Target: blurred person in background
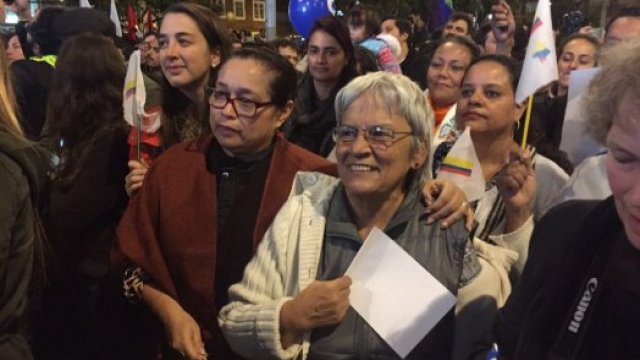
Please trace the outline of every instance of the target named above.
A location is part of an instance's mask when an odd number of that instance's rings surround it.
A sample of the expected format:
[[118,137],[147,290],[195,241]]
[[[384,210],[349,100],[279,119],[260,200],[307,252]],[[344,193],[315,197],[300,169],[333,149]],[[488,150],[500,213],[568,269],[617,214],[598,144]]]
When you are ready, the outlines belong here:
[[395,55],[388,44],[384,41],[375,37],[381,32],[381,23],[379,14],[372,9],[361,5],[356,5],[348,13],[345,20],[350,32],[350,37],[354,44],[364,47],[374,54],[381,70],[397,74],[402,73]]
[[297,66],[300,60],[300,50],[296,43],[290,40],[282,39],[278,39],[271,41],[270,45],[282,56],[284,57],[295,67]]
[[474,31],[474,22],[473,18],[469,14],[461,12],[454,12],[451,17],[444,26],[442,33],[442,37],[445,38],[452,35],[462,36],[472,38]]
[[423,90],[427,87],[425,75],[429,60],[427,56],[423,54],[419,54],[414,48],[410,42],[412,38],[411,24],[408,20],[395,17],[390,17],[383,20],[381,25],[382,33],[388,34],[394,36],[400,44],[401,48],[401,53],[398,59],[403,74],[411,79],[419,85]]
[[25,58],[20,41],[19,40],[18,36],[14,31],[2,36],[4,47],[5,45],[5,50],[9,65],[17,60],[24,60]]
[[308,52],[308,69],[300,83],[295,101],[293,112],[284,127],[285,135],[289,141],[323,157],[328,156],[335,146],[330,133],[335,126],[334,98],[339,90],[357,75],[356,62],[354,54],[354,47],[349,36],[349,31],[346,25],[334,17],[324,17],[317,20],[311,30],[309,39]]
[[159,85],[162,81],[164,76],[161,69],[160,62],[160,48],[157,33],[152,31],[147,33],[143,36],[141,53],[142,71],[149,77]]
[[57,359],[116,358],[124,350],[122,341],[126,327],[118,306],[125,303],[117,288],[118,282],[110,274],[110,251],[115,235],[115,228],[126,206],[128,198],[121,184],[127,172],[127,128],[122,111],[122,91],[126,69],[123,59],[111,41],[103,36],[86,33],[67,39],[61,50],[51,85],[56,91],[50,93],[47,110],[47,133],[42,142],[53,151],[56,157],[48,208],[45,218],[46,230],[51,242],[53,253],[50,269],[50,283],[43,294],[42,305],[35,322],[35,348],[39,359]]
[[[28,37],[32,40],[29,44],[33,50],[34,56],[24,60],[14,61],[11,66],[12,78],[12,85],[16,98],[20,122],[27,138],[36,141],[40,139],[46,116],[46,105],[53,71],[55,66],[56,56],[61,43],[57,37],[53,27],[55,20],[64,13],[64,8],[44,6],[28,26]],[[27,50],[23,49],[26,55]]]

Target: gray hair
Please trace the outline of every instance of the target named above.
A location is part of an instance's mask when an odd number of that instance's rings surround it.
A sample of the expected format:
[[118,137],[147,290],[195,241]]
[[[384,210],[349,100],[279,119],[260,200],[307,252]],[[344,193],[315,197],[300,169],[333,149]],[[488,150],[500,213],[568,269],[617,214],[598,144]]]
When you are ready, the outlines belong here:
[[[434,117],[431,108],[427,106],[426,97],[418,85],[408,78],[402,75],[395,75],[381,70],[357,77],[341,89],[336,96],[335,103],[335,110],[338,127],[342,124],[343,113],[360,97],[365,94],[376,98],[384,103],[390,113],[404,118],[410,126],[412,131],[412,151],[417,151],[420,144],[424,144],[425,150],[429,154]],[[431,178],[431,174],[428,168],[429,161],[425,161],[421,168],[417,169],[417,182]]]
[[406,119],[412,130],[413,136],[412,148],[416,150],[420,143],[424,143],[428,152],[431,141],[431,130],[433,126],[433,115],[431,108],[427,105],[426,98],[421,89],[415,83],[405,76],[397,75],[382,71],[378,71],[357,77],[341,89],[336,96],[335,103],[335,110],[338,127],[342,124],[343,113],[354,103],[356,99],[365,94],[375,96],[386,105],[390,113],[398,115]]
[[604,51],[601,58],[602,70],[594,77],[582,102],[585,108],[586,123],[587,129],[593,138],[601,144],[605,145],[607,135],[617,117],[620,104],[625,95],[630,93],[635,97],[640,97],[640,42],[640,38],[622,42]]

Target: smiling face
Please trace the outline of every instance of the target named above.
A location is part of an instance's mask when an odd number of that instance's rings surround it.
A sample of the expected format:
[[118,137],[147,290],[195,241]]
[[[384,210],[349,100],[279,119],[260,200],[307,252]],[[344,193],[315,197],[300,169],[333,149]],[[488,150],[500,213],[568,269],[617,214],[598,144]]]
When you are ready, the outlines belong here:
[[[258,108],[254,116],[239,116],[229,101],[221,110],[210,106],[210,124],[215,138],[227,154],[232,156],[257,153],[267,148],[273,141],[276,131],[288,117],[294,104],[290,100],[282,110],[273,105],[267,105]],[[254,59],[231,58],[224,64],[219,73],[215,86],[216,90],[226,93],[229,98],[236,98],[257,103],[267,103],[271,101],[269,90],[274,74]]]
[[317,30],[310,37],[308,49],[308,70],[310,74],[315,81],[322,82],[337,83],[343,70],[347,65],[348,59],[344,50],[336,39],[323,30]]
[[640,181],[638,181],[640,174],[640,127],[640,97],[627,93],[621,102],[618,112],[607,137],[607,146],[609,150],[606,161],[607,174],[618,214],[623,223],[627,237],[635,248],[640,250]]
[[465,72],[471,61],[471,53],[465,46],[455,43],[447,42],[437,48],[434,54],[427,72],[427,81],[430,97],[435,103],[437,107],[449,106],[457,101],[460,95],[460,85]]
[[465,129],[468,125],[473,133],[496,138],[500,136],[511,137],[512,126],[522,113],[523,107],[515,105],[514,91],[508,71],[503,65],[492,61],[483,61],[475,64],[468,70],[462,84],[461,98],[457,103],[457,110],[456,117],[459,129]]
[[411,127],[406,119],[396,114],[391,113],[383,101],[376,96],[364,94],[358,97],[346,110],[343,114],[341,125],[355,127],[361,130],[354,142],[343,144],[338,141],[336,148],[336,156],[338,163],[338,172],[348,197],[354,196],[363,197],[372,196],[376,198],[390,198],[403,194],[405,178],[410,169],[422,164],[427,159],[426,147],[423,143],[416,149],[412,148],[412,136],[396,135],[395,141],[388,147],[372,147],[364,138],[362,130],[375,126],[381,126],[392,129],[397,132],[412,132]]
[[171,86],[179,89],[189,97],[196,98],[195,94],[202,90],[207,83],[211,67],[217,64],[219,55],[211,51],[209,44],[193,19],[182,13],[167,13],[163,19],[159,35],[160,63],[163,72]]
[[566,93],[569,86],[571,71],[595,67],[596,63],[596,47],[590,42],[584,39],[579,39],[579,38],[568,42],[563,48],[560,56],[558,60],[558,72],[559,78],[558,83],[562,93]]

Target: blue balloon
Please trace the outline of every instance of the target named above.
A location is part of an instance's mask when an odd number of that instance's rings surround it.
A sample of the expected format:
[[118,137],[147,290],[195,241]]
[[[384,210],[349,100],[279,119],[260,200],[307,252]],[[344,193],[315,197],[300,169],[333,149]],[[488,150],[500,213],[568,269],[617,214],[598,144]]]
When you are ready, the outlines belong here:
[[325,16],[333,15],[334,9],[333,0],[290,0],[288,10],[289,18],[294,28],[299,34],[305,38],[309,37],[311,29],[316,19]]

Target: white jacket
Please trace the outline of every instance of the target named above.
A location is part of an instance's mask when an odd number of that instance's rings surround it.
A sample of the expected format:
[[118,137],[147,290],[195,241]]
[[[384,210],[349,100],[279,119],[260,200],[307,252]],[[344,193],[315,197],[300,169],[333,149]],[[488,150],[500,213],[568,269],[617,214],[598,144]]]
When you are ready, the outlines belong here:
[[289,200],[283,205],[259,246],[255,255],[246,267],[243,280],[229,289],[229,304],[220,311],[218,319],[221,328],[228,342],[234,351],[247,358],[282,359],[295,359],[301,351],[305,359],[309,349],[309,334],[305,334],[303,342],[283,350],[281,345],[279,327],[280,309],[285,302],[291,299],[315,280],[323,241],[328,207],[340,179],[317,173],[299,172],[294,181]]

